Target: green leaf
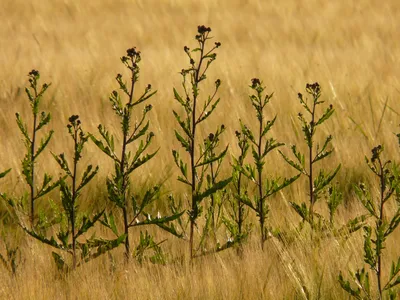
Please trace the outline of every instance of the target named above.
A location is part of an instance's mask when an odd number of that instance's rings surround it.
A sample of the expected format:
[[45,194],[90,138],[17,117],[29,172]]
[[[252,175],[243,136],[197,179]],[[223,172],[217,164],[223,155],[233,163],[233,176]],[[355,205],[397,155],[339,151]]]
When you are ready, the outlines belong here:
[[132,104],[132,107],[138,105],[142,103],[148,99],[150,98],[158,92],[156,91],[154,91],[150,93],[147,92],[149,91],[145,91],[139,98],[139,99]]
[[184,138],[175,130],[175,135],[177,139],[181,144],[184,149],[188,152],[190,152],[191,149],[190,142],[191,141],[187,140]]
[[304,174],[304,167],[299,164],[295,162],[289,158],[279,150],[278,151],[287,163],[294,168],[300,172]]
[[17,124],[21,132],[24,136],[26,142],[29,146],[32,142],[31,139],[30,139],[26,124],[24,124],[21,118],[19,113],[16,113],[16,118]]
[[270,131],[274,124],[277,118],[277,116],[275,116],[272,120],[267,122],[265,127],[264,128],[262,132],[261,137],[263,137]]
[[188,118],[186,119],[186,123],[183,121],[182,121],[180,116],[174,111],[173,112],[174,116],[180,126],[188,137],[192,139],[192,135],[190,130],[190,118]]
[[27,228],[26,227],[22,227],[23,230],[28,234],[34,238],[42,242],[43,243],[51,246],[58,249],[65,250],[65,248],[61,245],[57,243],[53,236],[49,239],[47,238],[43,235]]
[[321,124],[331,117],[334,112],[334,109],[332,107],[328,107],[322,117],[316,122],[315,126],[317,126]]
[[117,227],[115,223],[115,219],[112,213],[111,212],[109,216],[106,215],[108,214],[104,213],[103,218],[103,220],[100,220],[100,223],[110,229],[111,229],[114,234],[118,237],[119,235]]
[[45,112],[42,112],[40,118],[39,123],[35,130],[38,131],[44,126],[48,124],[49,123],[51,119],[51,115],[50,113],[46,114]]
[[265,197],[269,197],[276,193],[285,188],[291,184],[298,179],[301,175],[301,173],[299,173],[299,174],[293,177],[289,178],[284,178],[282,182],[280,183],[279,184],[280,178],[274,179],[276,180],[271,180],[267,179],[266,184],[266,192]]
[[65,269],[67,266],[64,260],[60,255],[55,252],[52,252],[52,256],[56,264],[58,270],[65,270]]
[[54,133],[54,131],[52,130],[42,139],[41,140],[40,144],[35,154],[34,155],[33,160],[35,160],[46,147],[51,139]]
[[99,149],[115,161],[119,163],[120,165],[120,161],[115,154],[111,149],[109,146],[105,146],[102,141],[98,140],[92,135],[90,135],[91,140],[92,140]]
[[337,168],[332,172],[331,173],[325,174],[323,170],[322,169],[316,178],[315,177],[314,184],[314,193],[317,194],[323,189],[330,184],[330,183],[335,177],[339,171],[341,167],[341,164],[339,164]]
[[110,251],[115,248],[116,248],[124,242],[126,238],[126,237],[125,233],[117,238],[112,240],[96,239],[92,239],[88,241],[88,246],[91,248],[96,247],[97,251],[84,259],[85,263],[102,255]]
[[199,203],[200,202],[205,198],[210,196],[211,195],[224,188],[231,182],[232,178],[233,177],[229,177],[228,179],[217,182],[212,186],[204,191],[204,192],[200,194],[196,194],[194,197],[195,202]]
[[127,140],[127,144],[131,143],[141,137],[145,135],[149,128],[150,123],[151,122],[147,121],[146,125],[141,128],[139,132],[134,134]]
[[207,165],[212,163],[216,161],[218,161],[223,158],[226,154],[228,150],[229,144],[220,154],[203,160],[203,161],[197,164],[196,164],[195,168],[205,165]]
[[175,88],[173,88],[174,96],[175,99],[184,107],[186,107],[186,102],[184,101],[183,100]]
[[340,272],[338,279],[339,283],[344,290],[356,299],[360,300],[364,299],[361,296],[361,292],[360,288],[354,289],[351,286],[349,281],[345,280],[344,279],[341,273]]
[[127,174],[129,174],[147,162],[155,156],[158,152],[158,150],[150,154],[147,154],[138,159],[134,159],[134,161],[130,166],[127,171]]
[[298,203],[293,202],[289,202],[290,204],[298,214],[303,220],[304,221],[306,221],[310,223],[309,214],[309,212],[306,204],[303,202],[302,201],[301,205],[296,204]]
[[95,170],[92,171],[93,167],[92,165],[88,165],[82,177],[81,183],[78,186],[76,191],[78,192],[87,184],[91,181],[98,172],[99,168],[100,167],[96,166]]
[[211,115],[216,108],[220,101],[220,99],[217,99],[213,104],[211,107],[212,108],[208,111],[204,111],[201,115],[196,122],[196,124],[198,124],[205,120],[210,116],[211,116]]
[[6,176],[7,174],[8,173],[12,170],[10,169],[9,169],[1,173],[0,174],[0,178],[2,178]]
[[75,238],[77,238],[81,235],[83,234],[89,229],[95,225],[95,224],[100,218],[103,214],[105,210],[103,208],[103,210],[95,215],[91,221],[90,218],[84,217],[83,216],[81,228],[79,230],[75,235]]

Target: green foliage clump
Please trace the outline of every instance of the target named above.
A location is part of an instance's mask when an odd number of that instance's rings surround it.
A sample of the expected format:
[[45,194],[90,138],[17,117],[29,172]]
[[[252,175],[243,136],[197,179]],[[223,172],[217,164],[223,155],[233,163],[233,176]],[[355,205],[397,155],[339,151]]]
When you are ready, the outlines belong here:
[[[217,55],[215,50],[221,46],[221,42],[215,42],[210,49],[205,48],[210,38],[211,28],[204,26],[198,26],[198,33],[195,37],[198,47],[191,50],[185,45],[184,50],[189,60],[189,67],[181,71],[182,80],[183,96],[174,88],[173,90],[175,99],[183,109],[183,116],[173,110],[174,116],[182,131],[175,130],[175,136],[183,148],[188,154],[188,162],[183,161],[177,149],[172,151],[174,160],[180,171],[179,181],[187,185],[190,189],[190,208],[188,212],[190,225],[189,242],[189,249],[190,257],[194,258],[199,248],[204,251],[204,243],[210,227],[215,227],[215,216],[218,193],[228,185],[232,178],[217,180],[223,160],[228,150],[228,145],[222,151],[218,151],[220,138],[225,130],[225,125],[219,126],[214,133],[210,133],[206,139],[199,134],[199,125],[209,118],[215,110],[220,101],[216,96],[221,84],[220,78],[215,81],[214,92],[201,102],[200,95],[200,86],[207,78],[206,73],[210,66],[216,59]],[[195,249],[194,242],[195,229],[198,225],[198,220],[202,215],[204,207],[204,199],[210,199],[209,209],[205,217],[205,225],[198,249]],[[216,251],[223,246],[217,245]]]
[[[170,216],[160,217],[151,215],[147,210],[152,203],[160,197],[160,185],[155,185],[146,191],[142,199],[135,196],[129,196],[131,184],[130,175],[137,169],[149,161],[157,154],[158,150],[150,153],[146,153],[155,135],[149,130],[150,122],[146,116],[154,107],[150,104],[146,105],[138,115],[134,126],[130,125],[134,118],[134,112],[143,104],[156,93],[149,84],[138,98],[134,99],[135,88],[139,79],[141,54],[136,48],[127,49],[127,55],[122,57],[121,61],[130,73],[130,81],[125,83],[121,74],[116,75],[116,80],[122,93],[114,90],[109,97],[112,108],[120,121],[122,138],[121,146],[116,146],[114,137],[101,123],[98,128],[102,141],[91,134],[91,139],[101,151],[111,158],[114,164],[114,174],[106,182],[109,200],[122,212],[123,220],[123,229],[125,249],[125,255],[128,260],[132,254],[129,233],[129,228],[146,225],[156,225],[174,235],[179,236],[174,226],[170,222],[180,217],[181,213],[177,213]],[[113,231],[116,236],[121,236],[114,222],[114,214],[106,215],[102,223]],[[127,147],[136,144],[136,152],[131,152]],[[124,104],[122,97],[128,99]],[[139,241],[146,241],[145,238]]]
[[[253,78],[250,87],[255,93],[249,96],[253,107],[256,111],[256,115],[258,124],[257,133],[255,133],[246,125],[240,122],[242,134],[245,136],[245,141],[251,143],[251,151],[253,158],[254,164],[243,164],[243,162],[238,161],[234,167],[247,178],[256,185],[257,192],[252,200],[247,193],[238,195],[240,202],[246,205],[257,214],[260,228],[260,243],[262,250],[264,247],[264,243],[267,239],[269,231],[265,224],[269,210],[267,199],[292,183],[300,176],[298,175],[288,179],[272,178],[265,178],[264,169],[266,162],[267,155],[277,148],[285,144],[276,141],[273,137],[267,139],[267,135],[275,124],[276,116],[271,120],[265,120],[265,109],[274,94],[264,94],[265,88],[262,83],[258,78]],[[244,143],[242,153],[248,152]]]
[[[357,299],[390,299],[398,299],[398,294],[395,288],[400,282],[400,256],[396,261],[392,261],[388,277],[384,275],[383,262],[387,239],[396,229],[400,223],[400,173],[398,165],[388,160],[385,161],[382,157],[385,148],[381,144],[372,149],[372,154],[370,159],[364,157],[369,168],[377,180],[379,188],[379,194],[375,197],[370,190],[362,183],[355,187],[355,191],[358,198],[374,221],[364,226],[364,262],[369,266],[370,272],[363,267],[355,272],[350,272],[352,279],[356,286],[352,285],[349,281],[344,279],[341,272],[339,276],[339,282],[342,288],[352,296]],[[373,286],[370,277],[374,277],[376,283],[376,287]],[[393,208],[389,206],[390,200],[395,199]]]

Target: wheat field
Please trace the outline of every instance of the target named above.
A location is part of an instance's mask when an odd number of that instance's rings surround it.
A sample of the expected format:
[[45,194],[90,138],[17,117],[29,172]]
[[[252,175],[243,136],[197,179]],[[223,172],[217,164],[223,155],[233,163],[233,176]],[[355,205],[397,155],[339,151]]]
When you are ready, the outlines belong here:
[[[183,196],[187,191],[176,179],[177,173],[170,151],[178,146],[174,134],[175,122],[171,111],[178,108],[173,98],[172,87],[180,87],[180,70],[188,65],[183,46],[194,47],[197,24],[211,26],[214,40],[223,43],[207,76],[212,84],[218,77],[222,82],[220,90],[221,104],[202,133],[206,134],[222,121],[227,128],[224,142],[230,144],[230,154],[237,154],[235,130],[239,129],[239,119],[250,125],[255,114],[248,99],[250,79],[260,77],[269,93],[275,92],[268,112],[269,118],[279,115],[272,134],[277,139],[288,144],[302,144],[301,130],[296,115],[302,109],[296,94],[304,91],[305,84],[318,81],[322,87],[322,99],[334,106],[336,113],[323,127],[322,135],[333,134],[335,153],[324,167],[331,168],[342,162],[339,180],[345,192],[346,208],[340,210],[339,217],[344,220],[361,210],[350,187],[361,179],[370,180],[364,160],[374,146],[384,143],[387,157],[397,161],[400,150],[394,134],[400,132],[400,46],[399,42],[400,4],[397,0],[379,1],[370,0],[306,1],[287,0],[277,1],[247,0],[196,1],[192,0],[114,0],[80,1],[64,0],[42,1],[2,0],[0,4],[0,67],[0,135],[2,139],[0,150],[1,171],[12,167],[12,173],[1,181],[1,190],[21,196],[24,187],[20,170],[23,143],[15,121],[15,112],[29,117],[29,107],[24,90],[30,69],[40,70],[42,82],[52,82],[51,86],[43,101],[43,109],[51,112],[53,117],[49,126],[55,130],[55,137],[48,147],[53,153],[69,152],[66,126],[69,115],[78,114],[86,131],[96,133],[99,122],[107,124],[110,129],[118,129],[108,102],[108,95],[116,88],[115,75],[123,71],[119,58],[134,45],[143,53],[139,89],[150,83],[158,92],[152,100],[151,125],[156,136],[154,148],[161,147],[158,156],[131,176],[137,186],[165,180],[165,192]],[[348,297],[337,282],[339,271],[353,270],[362,264],[362,232],[357,232],[345,241],[329,239],[316,248],[309,240],[297,239],[285,248],[273,239],[268,240],[264,252],[259,249],[256,229],[244,248],[243,258],[238,259],[234,250],[197,259],[192,267],[188,261],[172,261],[167,266],[123,264],[120,249],[113,252],[117,263],[114,272],[107,257],[97,259],[63,279],[59,278],[48,248],[17,231],[16,238],[21,244],[23,264],[16,278],[0,270],[0,299],[304,299],[301,290],[303,284],[312,299],[344,299]],[[299,182],[274,198],[268,223],[289,230],[295,228],[301,220],[288,205],[289,200],[301,201],[307,197],[304,181]],[[91,144],[87,149],[85,161],[101,166],[101,173],[91,185],[88,194],[95,195],[90,207],[105,204],[104,179],[112,169],[110,161]],[[288,177],[294,173],[277,154],[267,165],[267,172]],[[187,243],[169,236],[164,249],[174,257],[187,252]],[[38,171],[46,170],[55,176],[59,174],[58,166],[47,152],[38,164]],[[397,231],[389,241],[385,254],[388,258],[399,256],[399,235]],[[164,235],[154,231],[158,238]]]

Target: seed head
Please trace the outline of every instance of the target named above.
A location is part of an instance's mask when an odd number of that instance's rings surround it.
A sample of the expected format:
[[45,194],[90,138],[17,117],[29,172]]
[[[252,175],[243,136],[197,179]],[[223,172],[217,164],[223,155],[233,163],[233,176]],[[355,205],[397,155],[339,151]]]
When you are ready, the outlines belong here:
[[199,26],[198,27],[198,33],[200,34],[204,34],[208,32],[211,32],[211,28],[209,27],[203,26],[205,25],[201,25]]
[[254,78],[250,81],[252,82],[252,86],[250,87],[255,88],[256,88],[261,85],[261,83],[259,79],[258,78]]
[[320,95],[321,90],[320,86],[318,82],[316,82],[312,84],[306,84],[306,89],[308,93],[313,95],[315,97]]
[[131,58],[132,58],[140,53],[140,51],[139,53],[136,49],[136,47],[132,47],[134,48],[127,49],[127,56]]
[[241,137],[241,133],[240,132],[236,130],[235,133],[236,137],[239,138]]
[[34,69],[27,75],[37,77],[41,74],[38,73],[40,72],[38,71]]
[[300,93],[298,93],[298,98],[301,100],[303,100],[303,95]]

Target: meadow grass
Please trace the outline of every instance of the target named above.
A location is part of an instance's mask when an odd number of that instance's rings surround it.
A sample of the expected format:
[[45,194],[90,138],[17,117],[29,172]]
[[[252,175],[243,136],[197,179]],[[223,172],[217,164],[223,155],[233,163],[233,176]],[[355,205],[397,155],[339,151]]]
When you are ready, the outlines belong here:
[[[150,117],[155,138],[149,151],[160,149],[155,159],[150,161],[134,175],[135,184],[145,189],[153,184],[165,180],[164,193],[187,196],[184,186],[176,180],[178,172],[170,152],[180,147],[174,135],[175,124],[171,109],[179,110],[171,88],[180,85],[180,70],[188,64],[182,48],[192,40],[197,25],[204,24],[212,28],[212,35],[223,44],[218,53],[218,60],[208,72],[209,84],[205,83],[203,89],[210,93],[217,78],[221,79],[219,107],[201,130],[204,136],[223,121],[227,131],[220,137],[223,145],[230,144],[230,154],[237,156],[235,130],[240,130],[239,119],[256,129],[251,103],[248,99],[250,78],[262,78],[267,93],[275,92],[267,112],[269,117],[279,115],[270,135],[288,144],[303,145],[303,136],[296,117],[301,108],[296,94],[303,91],[306,83],[318,81],[322,88],[322,98],[335,107],[335,113],[321,128],[317,139],[332,134],[335,151],[323,167],[332,170],[340,163],[342,167],[336,179],[342,188],[346,205],[338,211],[337,220],[342,223],[363,211],[350,187],[361,180],[373,181],[363,160],[375,145],[385,144],[385,156],[397,161],[399,150],[394,132],[399,132],[400,56],[398,33],[400,26],[400,4],[396,1],[281,1],[273,3],[257,0],[186,1],[180,0],[117,1],[107,0],[87,2],[57,0],[50,3],[2,0],[1,4],[0,53],[0,135],[2,139],[0,150],[1,171],[12,168],[11,173],[1,180],[1,191],[21,195],[24,191],[23,175],[19,173],[23,142],[15,122],[15,111],[26,116],[30,111],[24,91],[27,81],[27,73],[32,69],[40,70],[42,81],[52,83],[41,105],[43,110],[51,112],[52,120],[48,126],[56,132],[48,147],[54,153],[64,152],[71,158],[65,125],[71,115],[79,114],[87,132],[96,133],[98,125],[109,121],[108,129],[118,133],[119,122],[110,110],[108,96],[115,87],[115,74],[121,72],[119,57],[129,48],[136,45],[142,53],[141,76],[138,86],[143,91],[149,82],[158,91],[150,103],[154,106]],[[60,276],[51,258],[50,249],[17,232],[23,261],[15,279],[4,271],[0,271],[0,298],[11,299],[303,299],[302,286],[312,299],[344,299],[348,297],[337,282],[339,271],[355,270],[363,264],[363,233],[357,232],[345,241],[335,238],[323,240],[316,248],[306,236],[294,233],[301,219],[290,206],[289,201],[307,202],[307,182],[301,177],[296,183],[271,198],[268,223],[287,232],[282,239],[271,238],[265,242],[264,251],[260,250],[256,227],[244,245],[241,260],[233,250],[196,259],[191,266],[187,252],[187,243],[154,230],[155,239],[169,238],[163,246],[171,262],[164,266],[152,265],[123,264],[123,248],[112,251],[116,265],[106,256],[93,261],[64,278]],[[96,196],[95,206],[106,204],[105,177],[113,171],[113,165],[92,143],[88,143],[81,162],[100,166],[100,170],[81,197]],[[295,174],[278,153],[273,153],[264,168],[271,174],[289,177]],[[45,171],[55,176],[61,172],[49,153],[42,153],[35,168],[41,175]],[[396,240],[400,238],[398,230],[386,242],[384,268],[399,255]],[[98,232],[107,235],[106,229],[98,228]],[[137,233],[132,233],[132,239],[137,240]],[[45,206],[47,197],[39,202]],[[324,210],[316,204],[318,211]]]

